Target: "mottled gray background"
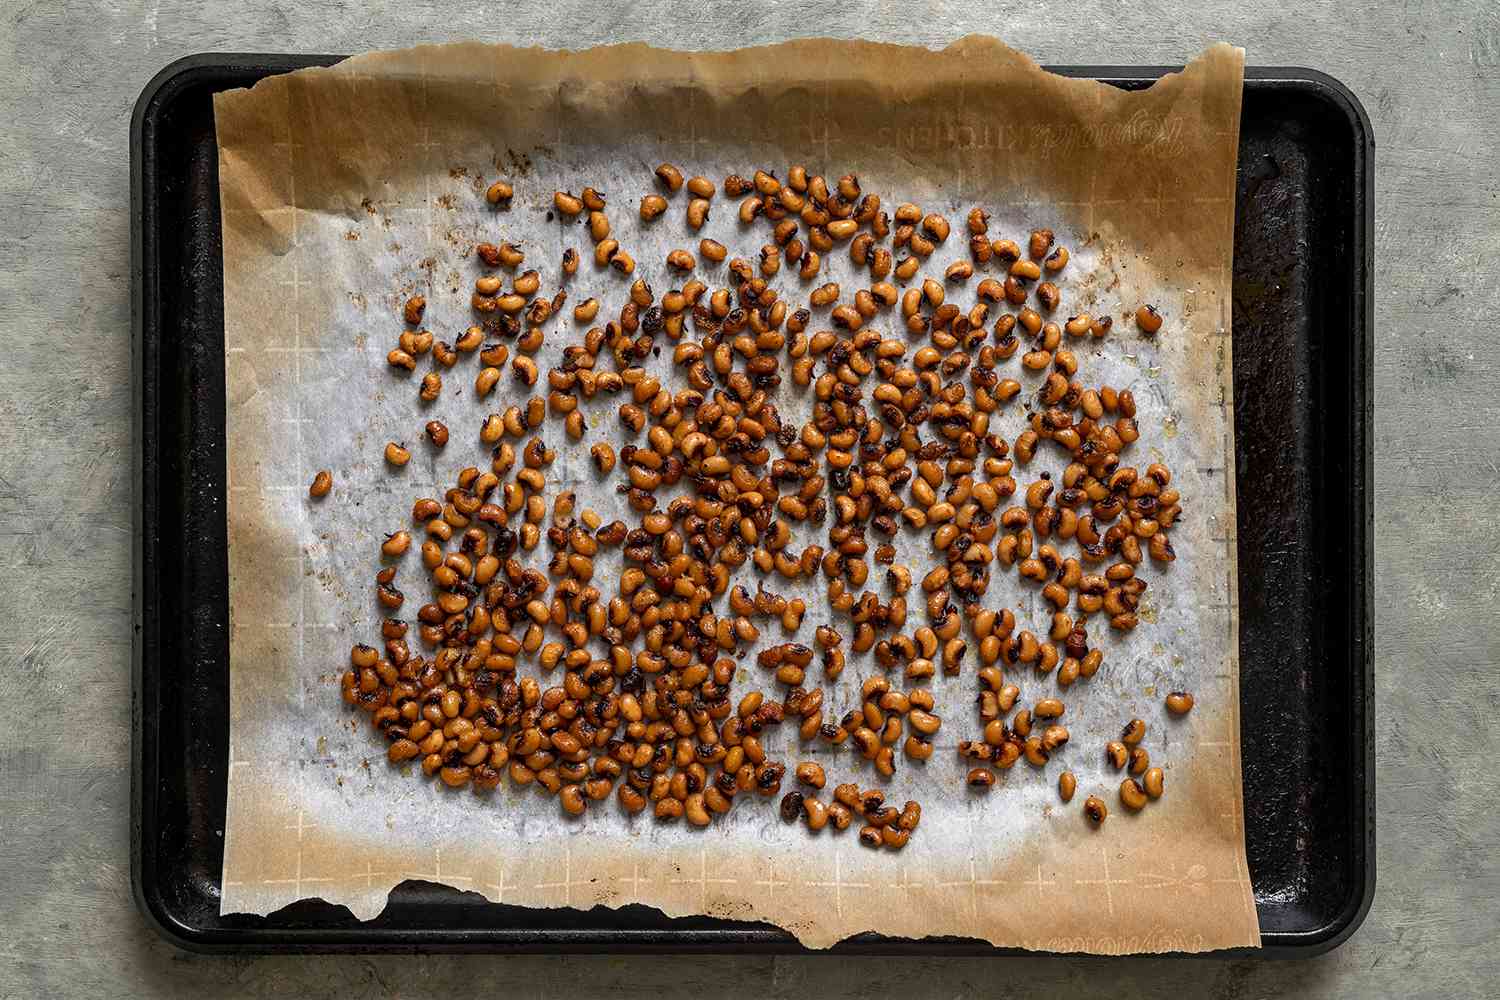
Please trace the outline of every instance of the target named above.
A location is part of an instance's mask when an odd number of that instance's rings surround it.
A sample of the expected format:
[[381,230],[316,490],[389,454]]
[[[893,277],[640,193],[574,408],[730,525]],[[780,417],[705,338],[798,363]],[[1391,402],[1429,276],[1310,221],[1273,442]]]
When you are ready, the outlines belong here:
[[[122,0],[112,3],[6,3],[0,13],[0,301],[7,333],[0,369],[0,695],[16,712],[0,733],[0,996],[409,996],[473,988],[531,994],[741,992],[765,996],[828,997],[867,983],[887,994],[967,996],[1014,990],[1045,997],[1097,992],[1118,999],[1171,989],[1182,996],[1365,996],[1391,992],[1440,997],[1492,994],[1500,980],[1500,833],[1495,755],[1500,751],[1500,647],[1491,624],[1500,587],[1497,317],[1500,312],[1500,9],[1494,2],[1245,4],[1223,0],[1195,4],[1077,0],[1041,10],[1025,3],[818,3],[670,4],[471,4],[298,2],[186,5]],[[563,47],[635,39],[682,47],[725,47],[824,33],[937,44],[969,32],[992,32],[1044,62],[1180,63],[1217,38],[1246,46],[1251,64],[1303,64],[1337,75],[1365,102],[1377,133],[1376,302],[1377,751],[1379,756],[1380,887],[1365,927],[1334,954],[1299,964],[1057,959],[892,961],[738,957],[633,961],[621,958],[221,958],[184,955],[156,938],[136,914],[129,890],[130,408],[128,281],[128,120],[135,96],[158,69],[182,55],[209,50],[340,52],[470,37]]]

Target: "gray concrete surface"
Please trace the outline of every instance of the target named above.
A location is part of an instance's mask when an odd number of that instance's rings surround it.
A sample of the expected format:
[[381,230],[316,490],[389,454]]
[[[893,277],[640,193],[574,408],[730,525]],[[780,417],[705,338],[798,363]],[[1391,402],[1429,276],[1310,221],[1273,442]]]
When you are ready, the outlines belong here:
[[[1041,10],[1023,3],[802,3],[559,5],[300,2],[209,5],[120,1],[5,3],[0,21],[0,293],[6,333],[0,369],[0,700],[17,710],[0,739],[0,996],[409,996],[479,990],[541,995],[734,993],[826,997],[878,982],[881,994],[966,996],[1023,990],[1036,997],[1097,993],[1121,999],[1170,989],[1182,996],[1476,996],[1500,990],[1500,833],[1495,804],[1500,795],[1500,642],[1492,625],[1499,583],[1500,355],[1493,319],[1500,314],[1500,9],[1493,2],[1240,4],[1075,0]],[[1376,481],[1380,886],[1370,919],[1350,942],[1328,956],[1298,964],[1041,959],[941,961],[724,958],[636,961],[614,958],[226,958],[183,955],[156,938],[134,912],[128,883],[130,487],[127,126],[134,97],[157,70],[179,56],[204,50],[345,51],[469,37],[565,47],[636,38],[681,47],[719,47],[826,33],[932,44],[970,32],[994,32],[1045,62],[1177,63],[1220,37],[1247,46],[1251,63],[1317,66],[1347,82],[1366,104],[1378,136]]]

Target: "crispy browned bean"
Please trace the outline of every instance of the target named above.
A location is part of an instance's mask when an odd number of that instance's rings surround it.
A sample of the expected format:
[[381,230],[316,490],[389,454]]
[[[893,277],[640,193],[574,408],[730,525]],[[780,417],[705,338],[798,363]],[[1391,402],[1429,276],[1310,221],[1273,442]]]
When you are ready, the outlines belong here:
[[1145,771],[1142,781],[1143,789],[1151,799],[1160,799],[1164,793],[1164,773],[1161,767],[1152,767]]
[[1158,312],[1155,306],[1150,304],[1144,304],[1137,309],[1135,316],[1136,322],[1143,333],[1150,335],[1157,333],[1163,322],[1162,314]]
[[644,221],[651,221],[663,214],[668,206],[666,199],[659,194],[649,194],[642,197],[639,204],[639,216]]
[[486,200],[492,205],[509,207],[514,194],[512,185],[502,180],[497,180],[486,189]]
[[1064,771],[1059,775],[1058,784],[1059,795],[1064,802],[1070,802],[1076,790],[1076,777],[1069,771]]
[[1126,807],[1133,811],[1137,811],[1141,809],[1147,804],[1148,798],[1145,791],[1140,782],[1133,778],[1125,778],[1119,788],[1119,798]]
[[685,181],[681,171],[673,164],[664,162],[656,168],[655,175],[667,190],[674,193],[682,188]]
[[1172,691],[1165,697],[1165,704],[1169,712],[1179,716],[1187,714],[1194,707],[1194,699],[1191,693],[1180,691]]
[[393,466],[400,467],[406,465],[410,459],[410,452],[403,446],[395,442],[390,442],[385,446],[384,455],[386,462]]
[[1086,818],[1096,826],[1102,825],[1108,815],[1108,810],[1103,801],[1092,795],[1085,800],[1083,812]]
[[332,484],[332,474],[325,469],[317,472],[309,488],[309,495],[314,499],[325,497],[330,491]]

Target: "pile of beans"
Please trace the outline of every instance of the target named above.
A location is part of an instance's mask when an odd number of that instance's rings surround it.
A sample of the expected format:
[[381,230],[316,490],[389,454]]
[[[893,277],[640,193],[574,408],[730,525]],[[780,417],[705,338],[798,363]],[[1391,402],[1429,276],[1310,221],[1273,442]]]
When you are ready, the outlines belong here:
[[[761,745],[765,728],[790,723],[798,741],[851,748],[881,778],[891,778],[899,757],[925,761],[943,724],[927,683],[975,669],[981,732],[958,742],[969,786],[993,787],[997,773],[1024,759],[1037,769],[1070,740],[1061,695],[1104,665],[1090,622],[1134,630],[1146,563],[1175,559],[1169,533],[1183,510],[1169,470],[1124,463],[1140,433],[1130,392],[1079,380],[1074,344],[1096,343],[1111,334],[1112,317],[1062,313],[1057,283],[1071,259],[1049,230],[1032,231],[1022,243],[989,233],[989,213],[971,211],[961,256],[943,266],[932,260],[965,236],[940,215],[907,202],[888,214],[853,174],[831,181],[798,167],[715,181],[665,164],[639,203],[641,226],[657,225],[676,199],[689,230],[702,227],[720,193],[736,200],[741,231],[769,230],[769,239],[744,258],[709,238],[666,256],[681,285],[659,296],[642,278],[593,187],[552,195],[552,209],[593,240],[593,265],[618,273],[622,301],[576,303],[572,323],[585,329],[543,373],[533,357],[566,313],[563,287],[586,255],[569,248],[555,270],[556,289],[511,242],[476,247],[473,319],[450,343],[422,328],[427,302],[411,297],[389,363],[401,377],[430,355],[419,398],[436,400],[445,372],[475,353],[474,397],[485,401],[505,379],[528,398],[478,422],[489,466],[464,468],[443,496],[416,499],[406,527],[381,546],[391,563],[377,575],[377,600],[394,616],[407,598],[396,584],[397,568],[417,539],[425,591],[414,619],[385,619],[381,647],[356,644],[342,679],[343,698],[369,715],[395,763],[414,762],[447,785],[486,792],[505,779],[556,794],[565,812],[576,816],[612,794],[624,810],[700,826],[731,810],[737,797],[780,794],[787,767]],[[900,849],[918,826],[921,805],[839,783],[830,802],[817,797],[828,781],[821,763],[798,762],[781,817],[842,831],[859,818],[862,845]],[[549,416],[582,441],[585,409],[599,396],[618,407],[619,451],[606,440],[589,445],[596,471],[616,479],[629,519],[576,510],[569,491],[548,498],[548,469],[557,453],[536,433]],[[736,661],[759,641],[765,619],[795,635],[809,609],[768,589],[768,583],[822,577],[834,620],[816,626],[811,645],[787,640],[760,648],[755,661],[776,694],[754,689],[735,698]],[[1162,794],[1162,773],[1138,746],[1145,724],[1136,720],[1106,754],[1131,774],[1119,797],[1130,809]],[[987,607],[994,575],[1012,572],[1052,610],[1035,632],[1010,608]],[[824,713],[849,655],[869,652],[885,672],[860,686],[859,706],[836,719]],[[868,282],[853,290],[817,282],[828,254],[845,252]],[[783,418],[774,398],[785,381],[812,393],[812,417],[799,425]],[[1011,443],[991,430],[991,416],[1015,401],[1027,401],[1027,428]],[[1022,707],[1013,667],[1055,677],[1057,692]],[[931,565],[914,568],[896,562],[895,536],[926,533]],[[602,550],[620,549],[624,571],[600,586],[593,561]],[[1046,452],[1066,463],[1058,478],[1022,472]],[[793,545],[793,528],[826,525],[826,544]],[[1135,313],[1139,332],[1157,335],[1164,319],[1146,304]],[[514,197],[512,185],[498,180],[486,199],[500,211]],[[438,420],[425,425],[431,448],[442,449],[450,430]],[[405,465],[411,451],[394,441],[384,451],[391,466]],[[760,579],[753,594],[734,579],[746,562]],[[677,377],[647,367],[666,349]],[[1096,825],[1108,813],[1096,796],[1083,810]],[[534,660],[543,676],[562,668],[552,685],[522,672]],[[1174,715],[1191,709],[1191,695],[1168,696]],[[310,492],[328,495],[332,477],[321,471]],[[806,304],[784,297],[781,286],[802,285]],[[1071,801],[1076,779],[1063,773],[1059,794]],[[922,623],[909,625],[914,584]],[[978,276],[967,308],[954,300]]]

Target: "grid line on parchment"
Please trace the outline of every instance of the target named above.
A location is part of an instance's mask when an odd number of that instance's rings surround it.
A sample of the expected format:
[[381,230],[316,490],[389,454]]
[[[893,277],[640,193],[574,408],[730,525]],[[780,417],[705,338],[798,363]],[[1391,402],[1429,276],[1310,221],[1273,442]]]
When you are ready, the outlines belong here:
[[722,884],[731,885],[738,884],[739,879],[729,878],[709,878],[706,857],[706,848],[700,848],[700,870],[698,878],[675,878],[670,880],[671,884],[678,885],[685,884],[699,886],[700,893],[699,912],[706,912],[707,906],[707,893],[709,884]]
[[1110,878],[1107,850],[1101,848],[1100,855],[1103,872],[1102,877],[1094,879],[1074,879],[1075,886],[1103,886],[1106,896],[1107,909],[1110,916],[1114,917],[1113,887],[1117,885],[1130,885],[1132,881],[1128,879]]
[[842,894],[845,889],[866,888],[872,888],[871,883],[865,882],[851,882],[844,879],[842,872],[842,849],[834,849],[834,878],[830,881],[815,881],[803,880],[803,886],[809,888],[835,888],[835,913],[842,920]]
[[644,902],[644,898],[641,893],[641,885],[650,884],[654,880],[642,876],[640,872],[640,865],[638,861],[632,864],[632,875],[628,878],[621,876],[619,881],[631,884],[631,895],[636,902]]

